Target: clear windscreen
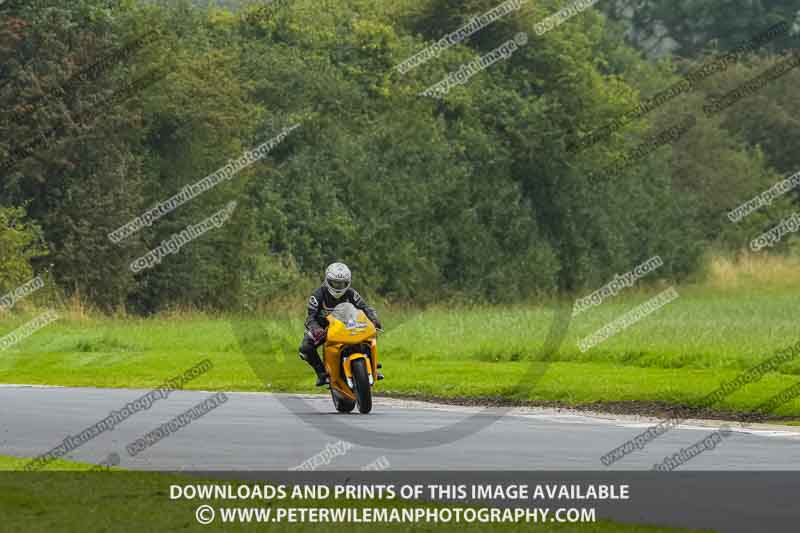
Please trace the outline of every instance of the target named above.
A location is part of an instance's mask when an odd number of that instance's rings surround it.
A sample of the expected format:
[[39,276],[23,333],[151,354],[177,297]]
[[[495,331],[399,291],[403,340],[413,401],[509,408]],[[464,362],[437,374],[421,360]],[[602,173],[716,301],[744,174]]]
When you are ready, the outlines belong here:
[[358,310],[353,304],[349,303],[342,303],[335,307],[331,314],[338,320],[346,324],[348,324],[356,321],[358,316]]

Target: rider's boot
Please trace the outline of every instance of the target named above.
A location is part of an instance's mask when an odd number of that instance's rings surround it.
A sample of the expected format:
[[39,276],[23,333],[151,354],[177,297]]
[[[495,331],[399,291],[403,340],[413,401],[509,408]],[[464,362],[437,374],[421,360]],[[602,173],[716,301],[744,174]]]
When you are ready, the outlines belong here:
[[313,365],[317,378],[315,385],[318,387],[326,385],[330,383],[330,379],[323,364],[318,356]]
[[305,354],[301,351],[300,354],[300,358],[307,362],[314,370],[317,377],[315,385],[317,387],[329,384],[330,380],[323,363],[315,350]]
[[329,377],[324,369],[325,368],[320,368],[315,370],[317,377],[316,384],[314,385],[318,387],[326,385],[330,383]]
[[378,363],[377,366],[377,380],[383,380],[385,376],[381,373],[379,369],[383,368],[381,363]]

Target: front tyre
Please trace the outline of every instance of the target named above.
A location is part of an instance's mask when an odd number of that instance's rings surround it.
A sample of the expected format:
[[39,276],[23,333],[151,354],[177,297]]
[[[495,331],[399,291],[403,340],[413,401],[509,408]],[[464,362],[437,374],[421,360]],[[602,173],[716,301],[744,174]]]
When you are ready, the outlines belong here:
[[331,394],[334,406],[338,412],[350,413],[355,407],[356,402],[342,396],[333,389],[331,387]]
[[360,413],[365,414],[369,413],[372,408],[372,402],[371,387],[369,381],[369,374],[367,370],[365,359],[356,359],[351,366],[359,411]]

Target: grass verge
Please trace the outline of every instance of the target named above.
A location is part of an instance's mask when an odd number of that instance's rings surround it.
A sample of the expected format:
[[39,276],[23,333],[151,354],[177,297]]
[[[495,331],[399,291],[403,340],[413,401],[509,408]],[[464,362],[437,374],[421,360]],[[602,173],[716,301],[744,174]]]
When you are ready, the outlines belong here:
[[[551,310],[538,306],[483,307],[382,312],[388,331],[379,341],[386,379],[377,386],[378,393],[420,398],[575,406],[612,406],[614,410],[683,407],[691,409],[705,394],[797,340],[796,304],[800,291],[742,289],[734,293],[697,288],[677,289],[681,297],[585,353],[578,349],[577,342],[652,296],[644,293],[611,300],[574,318],[559,352],[545,356],[540,352],[553,318]],[[91,318],[80,320],[65,319],[50,325],[0,355],[0,382],[77,386],[150,388],[209,357],[215,365],[212,371],[187,385],[191,389],[315,393],[311,370],[296,356],[302,330],[302,316],[266,316],[262,318],[215,318],[193,315],[144,319]],[[800,381],[800,357],[697,414],[729,418],[750,411],[764,401]],[[789,420],[800,417],[800,399],[792,397],[764,419]],[[546,366],[546,371],[528,394],[520,394],[517,385],[531,365]],[[18,316],[0,323],[0,331],[10,331],[30,317]],[[267,379],[265,384],[255,375],[252,362]]]

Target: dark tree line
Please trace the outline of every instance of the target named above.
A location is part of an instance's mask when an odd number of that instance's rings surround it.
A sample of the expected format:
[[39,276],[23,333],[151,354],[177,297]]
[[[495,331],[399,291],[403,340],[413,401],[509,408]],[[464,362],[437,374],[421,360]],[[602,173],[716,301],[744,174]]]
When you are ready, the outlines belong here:
[[[703,103],[764,71],[797,43],[792,36],[741,59],[736,65],[703,81],[699,89],[669,102],[579,154],[569,152],[572,135],[587,135],[679,80],[688,60],[693,66],[792,14],[788,2],[768,4],[749,22],[717,12],[703,28],[682,28],[681,62],[652,61],[619,28],[631,22],[613,10],[590,9],[538,38],[532,27],[557,8],[531,3],[404,75],[393,67],[498,2],[491,0],[368,1],[296,0],[206,9],[186,1],[152,2],[89,0],[43,0],[0,8],[0,167],[19,144],[45,138],[0,174],[0,289],[6,290],[47,268],[64,294],[77,292],[101,307],[151,312],[174,304],[237,310],[304,292],[330,260],[348,261],[368,293],[423,303],[452,296],[508,301],[601,284],[653,255],[665,258],[660,275],[678,279],[695,274],[709,249],[737,251],[791,207],[793,195],[735,225],[725,221],[725,213],[798,169],[800,102],[795,96],[800,74],[792,72],[714,118],[703,116]],[[107,234],[294,124],[301,124],[262,159],[121,242],[113,243]],[[133,274],[130,263],[189,225],[198,223],[233,199],[239,203],[232,219],[147,271]],[[529,43],[440,99],[420,97],[418,93],[520,32],[528,33]],[[689,114],[697,123],[674,144],[663,146],[599,185],[586,178],[613,163],[647,138],[673,126]],[[159,36],[83,80],[75,75],[151,31]],[[131,95],[114,99],[133,81],[157,70],[165,76]],[[114,102],[100,112],[90,112],[98,100]],[[647,4],[647,18],[666,14]]]

